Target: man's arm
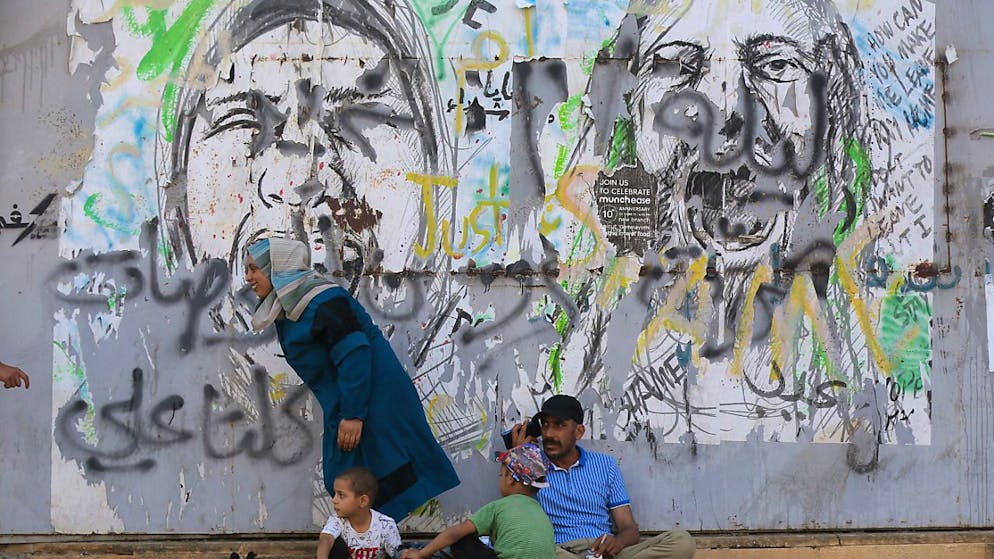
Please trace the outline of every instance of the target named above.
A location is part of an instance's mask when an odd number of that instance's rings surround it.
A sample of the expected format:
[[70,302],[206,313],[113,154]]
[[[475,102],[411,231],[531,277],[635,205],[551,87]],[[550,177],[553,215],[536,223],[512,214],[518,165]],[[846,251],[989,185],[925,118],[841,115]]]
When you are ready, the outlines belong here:
[[622,543],[622,547],[627,547],[638,543],[640,539],[639,527],[635,520],[630,505],[623,505],[610,510],[610,516],[617,529],[616,538]]
[[610,509],[610,516],[617,530],[615,534],[608,534],[594,542],[591,548],[596,554],[611,557],[621,552],[623,548],[639,543],[640,535],[638,526],[634,519],[630,505],[623,505]]
[[476,533],[477,529],[473,522],[466,520],[459,524],[450,527],[442,532],[427,545],[423,548],[419,550],[415,549],[405,549],[402,556],[403,559],[424,559],[441,550],[450,546],[465,537]]

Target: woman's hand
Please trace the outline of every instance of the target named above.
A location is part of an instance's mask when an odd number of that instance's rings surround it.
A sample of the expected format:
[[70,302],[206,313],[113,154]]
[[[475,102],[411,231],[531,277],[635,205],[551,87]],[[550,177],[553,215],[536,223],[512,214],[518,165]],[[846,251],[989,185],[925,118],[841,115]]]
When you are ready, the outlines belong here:
[[409,548],[404,550],[401,556],[401,559],[422,559],[423,555],[418,549]]
[[337,443],[340,449],[346,452],[352,451],[359,443],[361,439],[363,420],[359,419],[344,419],[339,423]]

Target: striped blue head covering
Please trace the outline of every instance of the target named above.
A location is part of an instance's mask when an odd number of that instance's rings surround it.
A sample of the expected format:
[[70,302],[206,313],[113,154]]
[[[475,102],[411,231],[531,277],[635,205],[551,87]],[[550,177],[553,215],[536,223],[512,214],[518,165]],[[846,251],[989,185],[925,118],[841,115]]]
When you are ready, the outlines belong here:
[[258,306],[252,318],[253,329],[259,331],[267,327],[277,319],[286,318],[293,321],[298,320],[312,299],[322,291],[340,286],[327,280],[309,267],[310,256],[307,244],[294,240],[274,238],[259,240],[248,247],[248,253],[263,272],[270,278],[273,288],[269,295]]

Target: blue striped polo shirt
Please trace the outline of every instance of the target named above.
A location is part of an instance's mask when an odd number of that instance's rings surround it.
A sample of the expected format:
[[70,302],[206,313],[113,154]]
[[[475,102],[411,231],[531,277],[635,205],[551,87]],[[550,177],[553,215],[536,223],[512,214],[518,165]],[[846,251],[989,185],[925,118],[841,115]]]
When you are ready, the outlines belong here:
[[577,445],[580,455],[579,460],[566,470],[550,463],[547,478],[549,486],[538,491],[537,498],[553,525],[556,545],[580,538],[596,538],[611,531],[610,509],[631,504],[616,460],[609,455],[585,450]]

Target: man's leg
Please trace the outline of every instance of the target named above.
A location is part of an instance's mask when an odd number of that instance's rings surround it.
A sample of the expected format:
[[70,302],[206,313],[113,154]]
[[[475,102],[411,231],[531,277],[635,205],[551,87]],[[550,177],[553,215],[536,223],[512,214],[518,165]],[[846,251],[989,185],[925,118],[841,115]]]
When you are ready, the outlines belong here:
[[696,544],[690,534],[682,530],[671,530],[624,549],[617,555],[615,559],[692,559],[696,550]]
[[565,542],[556,546],[556,554],[555,559],[585,559],[587,553],[594,541],[592,537]]

